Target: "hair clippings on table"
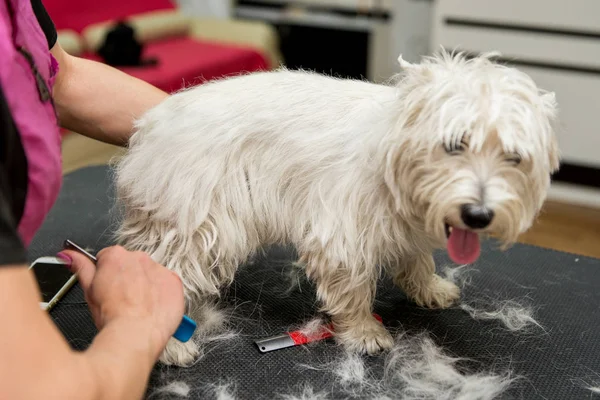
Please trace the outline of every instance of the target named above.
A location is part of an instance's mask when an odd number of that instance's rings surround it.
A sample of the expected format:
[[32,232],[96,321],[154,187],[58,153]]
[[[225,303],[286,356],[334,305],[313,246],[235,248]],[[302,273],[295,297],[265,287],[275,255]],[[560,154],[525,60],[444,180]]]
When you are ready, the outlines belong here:
[[[190,340],[194,333],[196,329],[197,325],[195,321],[188,317],[189,316],[184,315],[180,324],[177,330],[173,335],[174,338],[181,342],[186,342]],[[72,241],[67,239],[64,243],[64,247],[70,249],[77,251],[87,257],[96,264],[97,258],[84,249],[80,246],[76,244]]]

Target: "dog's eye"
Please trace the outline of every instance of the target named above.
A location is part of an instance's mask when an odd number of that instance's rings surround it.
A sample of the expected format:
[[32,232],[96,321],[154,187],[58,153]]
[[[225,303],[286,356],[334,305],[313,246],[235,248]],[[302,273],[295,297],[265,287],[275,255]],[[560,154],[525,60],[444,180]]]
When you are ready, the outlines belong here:
[[514,165],[518,165],[521,163],[522,159],[520,155],[515,153],[516,154],[511,154],[506,157],[506,161]]

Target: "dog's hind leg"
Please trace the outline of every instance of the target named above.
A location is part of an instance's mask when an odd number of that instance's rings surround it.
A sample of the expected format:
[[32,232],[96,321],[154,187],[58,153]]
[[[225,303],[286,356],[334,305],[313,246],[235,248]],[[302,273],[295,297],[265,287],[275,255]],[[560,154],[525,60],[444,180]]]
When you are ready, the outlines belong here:
[[440,277],[439,275],[435,274],[435,263],[431,254],[419,254],[418,256],[405,258],[398,265],[394,275],[394,282],[398,286],[421,307],[434,308],[449,308],[460,296],[460,289],[453,283]]
[[344,345],[347,350],[360,353],[375,354],[393,347],[393,340],[391,335],[382,324],[373,316],[372,311],[376,286],[376,274],[366,273],[361,276],[352,276],[350,269],[331,263],[324,257],[316,257],[306,256],[301,258],[306,265],[308,277],[317,283],[317,295],[322,304],[322,310],[331,316],[337,341]]

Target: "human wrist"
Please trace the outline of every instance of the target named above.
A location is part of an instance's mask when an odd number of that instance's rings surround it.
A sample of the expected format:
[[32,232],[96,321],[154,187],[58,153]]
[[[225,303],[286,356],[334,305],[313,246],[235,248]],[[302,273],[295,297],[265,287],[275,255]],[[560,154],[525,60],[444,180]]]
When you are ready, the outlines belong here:
[[90,357],[89,352],[75,352],[74,357],[75,362],[71,365],[74,367],[71,376],[76,378],[79,383],[79,388],[84,388],[87,394],[86,398],[97,400],[101,400],[109,397],[111,393],[106,393],[107,385],[102,384],[107,380],[106,373],[103,373],[103,366],[98,364],[96,357]]
[[161,351],[161,346],[156,334],[149,321],[139,319],[119,318],[109,322],[103,327],[86,353],[95,378],[100,387],[98,399],[130,399],[141,398],[146,386],[149,375]]
[[138,318],[128,317],[117,317],[106,322],[98,335],[104,335],[106,342],[111,342],[118,343],[144,359],[150,368],[154,365],[160,353],[166,344],[166,340],[162,336],[151,319],[143,317]]

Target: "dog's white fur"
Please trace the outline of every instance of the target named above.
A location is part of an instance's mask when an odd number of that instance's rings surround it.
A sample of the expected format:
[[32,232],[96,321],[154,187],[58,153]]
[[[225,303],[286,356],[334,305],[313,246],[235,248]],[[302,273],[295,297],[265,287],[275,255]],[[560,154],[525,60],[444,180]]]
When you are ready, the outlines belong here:
[[[338,340],[350,349],[372,353],[392,347],[392,337],[371,314],[377,280],[382,266],[418,305],[445,308],[459,297],[459,287],[435,274],[432,250],[446,245],[445,223],[466,229],[459,216],[460,205],[471,202],[482,203],[496,212],[491,225],[479,233],[494,235],[509,245],[532,224],[545,198],[552,172],[558,168],[559,156],[552,125],[557,112],[554,95],[540,90],[525,73],[493,62],[488,55],[470,59],[443,51],[417,65],[399,59],[403,71],[387,85],[327,77],[313,73],[282,70],[230,78],[194,87],[173,95],[139,119],[128,153],[117,167],[118,197],[126,214],[118,236],[125,248],[144,251],[182,277],[189,309],[231,282],[238,267],[263,246],[282,243],[295,244],[308,277],[315,281],[323,310],[332,316]],[[161,359],[163,363],[190,364],[198,351],[193,341],[183,344],[172,340]],[[468,146],[458,155],[444,151],[462,141]],[[515,153],[523,160],[518,166],[511,161]]]

